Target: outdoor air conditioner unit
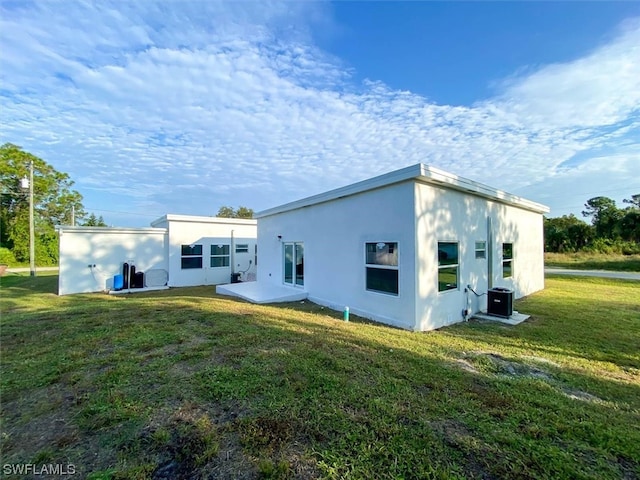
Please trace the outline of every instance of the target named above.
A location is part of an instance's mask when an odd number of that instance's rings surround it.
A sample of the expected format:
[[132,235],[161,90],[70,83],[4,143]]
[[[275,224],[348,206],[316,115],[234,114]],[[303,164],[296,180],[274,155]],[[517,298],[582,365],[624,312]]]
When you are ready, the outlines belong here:
[[509,289],[497,287],[488,290],[488,295],[487,314],[497,316],[508,318],[513,314],[513,291]]

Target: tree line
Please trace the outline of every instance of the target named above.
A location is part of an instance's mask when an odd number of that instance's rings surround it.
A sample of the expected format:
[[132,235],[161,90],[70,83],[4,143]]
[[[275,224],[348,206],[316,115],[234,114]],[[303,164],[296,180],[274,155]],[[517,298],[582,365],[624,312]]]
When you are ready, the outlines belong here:
[[[59,172],[45,161],[13,144],[5,143],[0,149],[0,263],[27,263],[29,259],[29,191],[22,186],[22,178],[29,178],[29,169],[32,161],[34,173],[35,252],[38,265],[58,264],[58,239],[55,229],[56,225],[70,225],[75,214],[75,224],[89,226],[106,226],[103,218],[86,212],[82,203],[83,196],[71,187],[75,184],[66,173]],[[625,207],[619,208],[611,198],[599,196],[587,200],[582,216],[592,219],[590,224],[572,214],[560,217],[544,219],[545,252],[566,252],[589,251],[607,253],[640,254],[640,194],[624,200]],[[253,210],[243,206],[237,207],[221,206],[216,216],[230,218],[253,218]]]
[[624,200],[625,208],[619,208],[614,200],[607,197],[600,196],[589,199],[585,204],[585,208],[582,212],[583,216],[592,220],[588,223],[572,214],[554,218],[544,218],[545,252],[568,252],[587,251],[605,253],[640,254],[640,193]]
[[[106,227],[103,217],[85,211],[82,201],[82,195],[73,188],[74,183],[68,174],[59,172],[42,159],[11,143],[5,143],[0,148],[0,264],[12,265],[29,262],[29,189],[22,184],[22,178],[29,178],[30,164],[33,163],[35,256],[38,266],[58,264],[58,237],[54,227],[58,225],[72,225]],[[253,218],[253,209],[241,206],[236,209],[229,206],[224,206],[219,209],[217,216],[231,218]]]
[[86,214],[82,202],[82,195],[71,187],[75,184],[66,173],[59,172],[42,159],[11,143],[4,143],[0,149],[0,263],[25,263],[29,261],[29,187],[22,184],[22,179],[29,178],[30,164],[33,163],[34,221],[35,255],[39,265],[57,264],[58,255],[58,241],[54,226],[62,224],[70,224],[73,215],[81,222]]
[[236,209],[230,206],[221,206],[218,211],[216,217],[229,218],[252,219],[254,214],[254,210],[243,206],[240,206]]

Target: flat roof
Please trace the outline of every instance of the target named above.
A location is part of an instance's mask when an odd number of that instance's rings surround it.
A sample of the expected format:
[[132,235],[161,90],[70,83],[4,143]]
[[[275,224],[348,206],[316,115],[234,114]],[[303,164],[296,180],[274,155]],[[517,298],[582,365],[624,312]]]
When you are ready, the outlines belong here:
[[108,227],[86,226],[57,225],[54,229],[60,233],[67,232],[98,233],[107,234],[120,234],[124,233],[129,234],[167,234],[167,228],[155,228],[147,227],[143,228],[133,227]]
[[254,219],[228,218],[211,216],[195,216],[187,215],[167,214],[151,222],[152,227],[153,226],[166,222],[208,223],[222,224],[243,225],[256,225],[257,221]]
[[490,200],[542,214],[550,211],[549,207],[491,187],[424,164],[420,163],[411,166],[349,185],[261,211],[255,214],[256,219],[335,200],[376,189],[411,180],[463,192]]

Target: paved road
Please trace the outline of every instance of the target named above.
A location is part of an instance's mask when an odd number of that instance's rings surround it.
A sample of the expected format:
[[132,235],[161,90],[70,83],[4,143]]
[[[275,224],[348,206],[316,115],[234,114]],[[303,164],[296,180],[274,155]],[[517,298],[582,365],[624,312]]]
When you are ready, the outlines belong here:
[[[545,273],[548,274],[573,275],[578,276],[586,276],[608,278],[616,278],[623,279],[640,280],[640,273],[636,272],[623,272],[599,270],[580,270],[560,268],[545,268]],[[28,272],[31,270],[27,267],[22,267],[20,268],[11,268],[6,270],[10,273]],[[37,267],[35,271],[57,271],[59,267]]]
[[640,280],[640,273],[634,272],[623,272],[599,270],[580,270],[560,268],[545,268],[545,274],[554,274],[567,275],[584,276],[608,278],[628,279],[635,280]]

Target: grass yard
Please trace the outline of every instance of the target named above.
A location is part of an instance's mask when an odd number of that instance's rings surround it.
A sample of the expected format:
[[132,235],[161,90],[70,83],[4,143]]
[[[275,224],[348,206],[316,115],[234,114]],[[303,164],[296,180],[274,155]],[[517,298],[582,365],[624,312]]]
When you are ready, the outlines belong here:
[[8,276],[1,278],[2,412],[1,441],[3,464],[74,464],[78,478],[102,479],[189,478],[242,479],[328,478],[333,479],[526,478],[609,479],[640,478],[640,282],[583,278],[548,278],[546,290],[516,303],[516,309],[533,317],[516,328],[492,322],[471,322],[429,333],[411,333],[361,321],[341,322],[341,314],[306,302],[275,306],[258,306],[214,295],[212,287],[185,288],[125,296],[92,295],[55,296],[56,276]]
[[572,269],[591,270],[606,270],[617,271],[640,272],[640,255],[599,254],[595,253],[577,252],[579,253],[545,253],[545,266],[550,267],[556,267]]

